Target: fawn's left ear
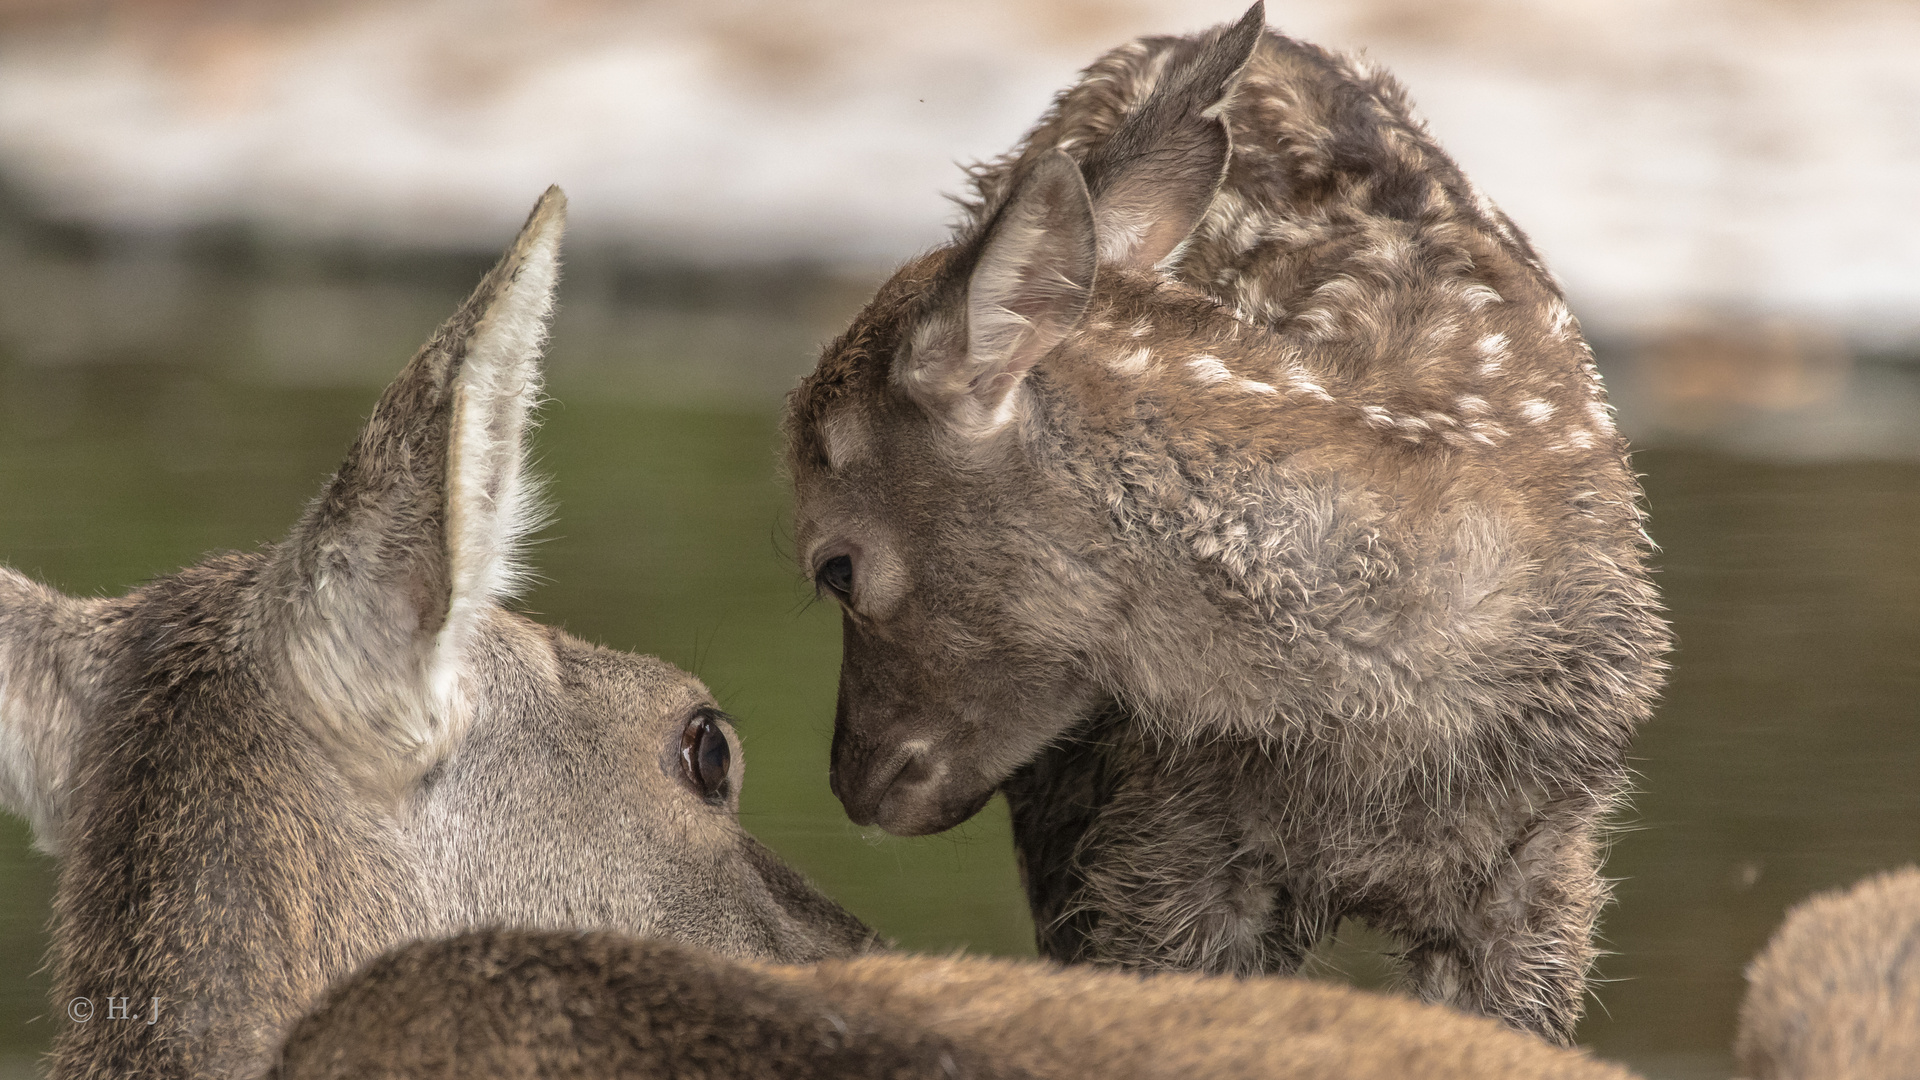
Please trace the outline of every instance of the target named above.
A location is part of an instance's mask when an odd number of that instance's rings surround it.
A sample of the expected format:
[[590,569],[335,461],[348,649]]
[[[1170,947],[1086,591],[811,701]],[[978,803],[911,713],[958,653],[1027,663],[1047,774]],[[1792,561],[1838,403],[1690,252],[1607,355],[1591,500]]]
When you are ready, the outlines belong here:
[[0,565],[0,807],[29,820],[37,849],[52,855],[59,854],[71,776],[71,753],[89,698],[102,688],[104,660],[93,641],[99,608],[105,601],[75,600]]
[[1150,93],[1083,163],[1098,228],[1100,261],[1151,269],[1173,255],[1199,224],[1224,180],[1231,152],[1231,140],[1223,113],[1264,31],[1264,3],[1257,0],[1237,23],[1214,29],[1190,55],[1175,57]]
[[525,444],[541,389],[540,359],[557,279],[566,200],[557,187],[547,190],[515,241],[458,312],[441,327],[386,391],[346,460],[275,557],[276,592],[289,600],[285,659],[319,723],[341,738],[369,771],[382,772],[386,755],[428,759],[462,735],[469,720],[459,690],[474,632],[520,583],[522,540],[543,518],[539,490],[524,466]]
[[1015,183],[1010,194],[985,231],[964,288],[958,319],[950,311],[934,316],[919,328],[900,378],[910,396],[961,433],[976,437],[997,430],[1012,418],[1020,383],[1031,368],[1078,326],[1092,292],[1096,260],[1093,212],[1079,168],[1064,152],[1055,149],[1039,157]]

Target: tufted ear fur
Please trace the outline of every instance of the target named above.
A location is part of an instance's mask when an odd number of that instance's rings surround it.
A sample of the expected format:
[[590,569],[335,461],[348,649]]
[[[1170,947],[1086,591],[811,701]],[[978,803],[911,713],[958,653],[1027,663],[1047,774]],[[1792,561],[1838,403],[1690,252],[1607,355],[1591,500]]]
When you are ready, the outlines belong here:
[[1078,166],[1064,153],[1056,150],[1040,157],[1014,185],[1010,195],[984,231],[964,289],[959,320],[950,312],[930,318],[916,331],[901,378],[909,393],[935,414],[973,435],[996,430],[1015,414],[1019,383],[1033,366],[1077,327],[1088,302],[1094,282],[1096,254],[1092,207]]
[[1150,268],[1177,256],[1177,251],[1200,223],[1224,179],[1232,147],[1223,113],[1264,31],[1264,4],[1257,0],[1236,24],[1217,28],[1201,40],[1197,52],[1172,60],[1152,91],[1084,162],[1085,177],[1094,203],[1101,261]]
[[36,847],[49,854],[59,854],[67,806],[72,746],[88,701],[100,691],[105,660],[96,642],[102,601],[75,600],[0,566],[0,806],[30,821]]
[[524,445],[541,389],[540,359],[557,279],[566,200],[557,187],[547,190],[513,244],[458,312],[441,327],[386,391],[346,460],[276,555],[268,578],[284,633],[286,673],[310,707],[315,722],[346,749],[348,766],[374,779],[427,766],[463,734],[470,717],[462,691],[466,657],[476,631],[521,581],[520,544],[543,516],[538,487],[525,473]]

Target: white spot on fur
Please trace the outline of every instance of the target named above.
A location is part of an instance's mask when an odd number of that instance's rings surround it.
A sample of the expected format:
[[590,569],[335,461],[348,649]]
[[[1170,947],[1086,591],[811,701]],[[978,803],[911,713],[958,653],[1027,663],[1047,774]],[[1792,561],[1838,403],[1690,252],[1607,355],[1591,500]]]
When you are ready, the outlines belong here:
[[1551,403],[1541,399],[1529,399],[1520,403],[1517,410],[1521,418],[1530,424],[1537,425],[1543,424],[1554,415],[1555,409]]
[[1553,300],[1548,307],[1550,322],[1549,328],[1551,333],[1565,340],[1572,335],[1574,324],[1573,315],[1565,303],[1559,300]]
[[1586,406],[1586,411],[1600,432],[1604,434],[1612,434],[1615,429],[1610,407],[1604,401],[1590,401]]
[[1475,420],[1468,425],[1476,440],[1488,446],[1496,445],[1497,440],[1507,438],[1509,433],[1504,427],[1485,420]]
[[1597,441],[1593,433],[1583,428],[1575,428],[1568,433],[1568,441],[1580,449],[1590,449],[1597,445]]
[[1456,406],[1463,413],[1470,416],[1479,416],[1487,414],[1492,410],[1490,404],[1485,398],[1474,395],[1463,395],[1456,399]]
[[1503,299],[1497,291],[1482,283],[1474,283],[1464,288],[1461,294],[1471,310],[1477,311],[1491,304],[1503,303]]
[[1231,382],[1234,388],[1244,392],[1264,394],[1274,394],[1278,391],[1268,383],[1242,378],[1236,378],[1218,357],[1202,353],[1189,358],[1186,363],[1195,373],[1196,379],[1203,385],[1214,385]]
[[1507,355],[1509,340],[1506,334],[1497,332],[1485,335],[1475,344],[1476,351],[1483,359],[1480,369],[1481,375],[1489,377],[1499,375],[1503,362]]
[[1143,317],[1135,323],[1128,333],[1128,337],[1139,338],[1151,334],[1154,329],[1153,325]]
[[1188,359],[1186,363],[1195,373],[1196,379],[1205,386],[1232,379],[1233,375],[1220,359],[1208,354],[1198,354]]
[[1358,257],[1362,261],[1384,269],[1394,269],[1411,262],[1415,254],[1413,246],[1405,236],[1394,235],[1378,241],[1360,252]]
[[1288,389],[1294,393],[1327,403],[1333,403],[1334,399],[1322,386],[1317,383],[1303,370],[1296,368],[1287,372],[1286,379]]
[[1151,359],[1151,349],[1143,347],[1109,360],[1109,368],[1122,374],[1137,375],[1146,373]]

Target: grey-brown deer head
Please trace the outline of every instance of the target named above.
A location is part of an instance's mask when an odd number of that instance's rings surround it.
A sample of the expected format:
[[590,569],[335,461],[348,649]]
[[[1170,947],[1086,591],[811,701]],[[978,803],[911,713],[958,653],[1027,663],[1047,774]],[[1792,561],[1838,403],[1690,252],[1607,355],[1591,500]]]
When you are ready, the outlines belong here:
[[[798,494],[797,539],[804,566],[846,608],[844,657],[833,759],[833,785],[854,820],[909,834],[945,829],[977,811],[1002,779],[1098,706],[1104,692],[1089,675],[1100,637],[1118,631],[1125,590],[1140,591],[1110,559],[1122,554],[1099,516],[1043,478],[1059,462],[1035,461],[1027,427],[1040,422],[1030,377],[1043,357],[1112,348],[1096,328],[1153,317],[1159,325],[1151,341],[1119,335],[1121,357],[1192,334],[1197,341],[1231,322],[1188,300],[1167,312],[1148,284],[1202,221],[1224,177],[1231,144],[1220,113],[1263,30],[1263,7],[1256,3],[1239,22],[1213,32],[1181,63],[1168,65],[1160,91],[1127,116],[1082,166],[1058,148],[1023,162],[982,229],[903,268],[835,345],[789,403],[790,468]],[[1078,379],[1059,361],[1052,377],[1100,401],[1113,399],[1098,370]],[[1125,449],[1102,444],[1078,450],[1090,462]]]
[[[538,492],[523,463],[558,266],[565,200],[556,188],[543,197],[511,249],[387,390],[348,457],[286,541],[262,553],[220,555],[116,599],[75,600],[0,568],[0,798],[32,822],[38,846],[61,857],[54,935],[59,998],[101,1001],[101,1018],[64,1029],[56,1040],[55,1075],[243,1076],[259,1071],[286,1026],[336,978],[396,944],[479,926],[597,928],[664,935],[740,957],[801,961],[862,950],[872,935],[757,844],[736,822],[742,766],[731,726],[697,679],[661,661],[594,647],[504,609],[518,577],[521,538],[541,519]],[[107,1000],[125,1000],[141,1022],[106,1019]]]

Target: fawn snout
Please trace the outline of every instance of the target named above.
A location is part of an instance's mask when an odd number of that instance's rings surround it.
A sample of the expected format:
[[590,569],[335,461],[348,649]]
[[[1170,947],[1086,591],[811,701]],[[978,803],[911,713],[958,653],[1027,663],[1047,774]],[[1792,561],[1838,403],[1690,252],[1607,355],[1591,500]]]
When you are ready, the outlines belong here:
[[976,814],[992,796],[992,785],[968,784],[929,740],[915,737],[902,741],[879,739],[870,742],[852,737],[844,717],[837,719],[830,770],[830,784],[852,821],[861,826],[876,824],[896,835],[922,835],[943,831]]

